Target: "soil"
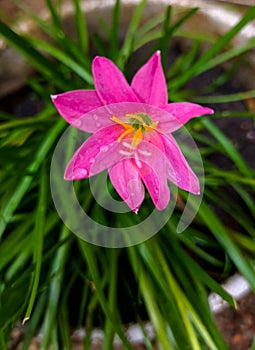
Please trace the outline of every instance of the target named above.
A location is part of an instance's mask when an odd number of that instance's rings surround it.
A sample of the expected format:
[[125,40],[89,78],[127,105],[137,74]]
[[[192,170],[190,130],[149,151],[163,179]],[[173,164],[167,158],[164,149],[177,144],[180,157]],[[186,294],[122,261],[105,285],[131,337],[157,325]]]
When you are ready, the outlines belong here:
[[[237,302],[237,311],[229,307],[225,308],[222,312],[218,313],[215,317],[216,322],[226,341],[229,347],[229,350],[250,350],[253,342],[255,343],[255,294],[250,293]],[[20,350],[22,341],[22,329],[15,329],[13,333],[12,339],[8,348],[8,350]],[[83,350],[84,333],[79,332],[75,332],[72,337],[72,350]],[[100,335],[93,340],[90,350],[102,350],[102,340]],[[40,350],[40,338],[36,336],[33,340],[28,350]],[[141,342],[138,341],[133,343],[133,350],[147,350],[146,346]],[[113,350],[123,350],[123,347],[117,342]],[[156,342],[153,348],[158,349]]]
[[247,350],[251,349],[252,341],[255,345],[255,296],[253,293],[249,293],[246,297],[242,298],[237,304],[239,309],[235,310],[228,307],[220,313],[215,316],[216,322],[224,337],[228,345],[230,350]]

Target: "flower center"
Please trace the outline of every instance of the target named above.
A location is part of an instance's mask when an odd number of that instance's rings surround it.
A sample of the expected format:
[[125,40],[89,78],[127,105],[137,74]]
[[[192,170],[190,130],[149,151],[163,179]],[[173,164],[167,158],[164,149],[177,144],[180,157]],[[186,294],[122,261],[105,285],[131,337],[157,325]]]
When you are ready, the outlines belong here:
[[142,141],[143,135],[144,132],[149,131],[155,130],[158,124],[158,121],[154,122],[153,123],[151,119],[147,114],[141,113],[137,113],[139,114],[126,114],[126,117],[129,117],[129,121],[125,122],[117,117],[113,116],[111,120],[124,127],[124,132],[118,137],[117,141],[119,142],[126,136],[132,134],[132,140],[131,145],[135,147]]

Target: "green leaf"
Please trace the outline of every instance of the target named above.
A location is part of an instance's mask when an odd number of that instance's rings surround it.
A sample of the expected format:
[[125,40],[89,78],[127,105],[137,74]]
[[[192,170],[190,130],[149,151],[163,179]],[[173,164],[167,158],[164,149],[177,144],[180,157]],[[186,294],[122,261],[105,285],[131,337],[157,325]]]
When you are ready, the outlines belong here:
[[141,20],[142,14],[147,1],[145,0],[141,0],[137,6],[135,8],[134,13],[130,22],[125,38],[124,42],[120,51],[118,59],[116,61],[117,65],[119,66],[122,71],[125,63],[128,58],[132,52],[137,29]]
[[75,20],[78,38],[79,42],[79,46],[81,51],[84,55],[88,53],[89,45],[88,31],[87,30],[86,17],[82,10],[81,4],[81,0],[74,0],[75,12]]
[[[203,70],[203,66],[207,64],[209,60],[210,60],[219,52],[227,46],[230,42],[241,30],[244,26],[255,18],[255,7],[253,6],[248,9],[246,13],[240,21],[224,35],[217,40],[208,50],[208,51],[203,54],[191,68],[186,72],[172,81],[170,87],[171,91],[176,91],[191,78],[196,75]],[[221,56],[220,62],[223,63],[222,59],[225,56]],[[224,59],[228,59],[227,55]],[[214,62],[215,66],[215,60],[210,62]],[[232,51],[232,55],[233,53],[235,51]]]
[[[17,317],[21,316],[22,313],[26,304],[28,287],[30,282],[30,274],[27,270],[20,275],[13,284],[6,286],[0,297],[0,328],[6,327],[6,325],[10,324],[14,321],[16,321]],[[10,299],[12,302],[10,303]]]
[[216,139],[224,149],[228,155],[230,159],[232,159],[236,166],[244,176],[250,177],[251,175],[251,171],[241,156],[232,143],[228,138],[228,137],[223,134],[216,125],[207,118],[202,118],[201,122],[210,132]]
[[32,288],[28,307],[25,315],[25,319],[29,319],[34,305],[38,289],[41,272],[42,263],[43,247],[44,234],[46,221],[47,194],[48,188],[47,186],[48,180],[45,167],[43,166],[40,179],[39,197],[38,206],[36,211],[35,220],[35,225],[33,235],[34,248],[33,257],[33,262],[35,269],[33,275]]
[[68,90],[70,87],[70,82],[66,79],[61,71],[57,68],[55,64],[48,59],[32,47],[30,42],[22,36],[17,34],[13,31],[6,25],[0,21],[0,33],[6,40],[10,44],[26,58],[32,66],[48,78],[49,80],[54,82],[61,90],[64,89]]
[[[18,186],[13,194],[5,204],[0,213],[1,214],[0,227],[0,239],[7,225],[11,219],[13,214],[14,213],[23,197],[29,189],[30,186],[33,180],[33,175],[26,175],[21,178]],[[57,123],[56,123],[48,133],[36,153],[34,159],[30,164],[27,171],[31,173],[36,173],[52,146],[60,132],[62,131],[65,123],[62,119]]]
[[222,245],[229,255],[232,260],[235,264],[239,270],[245,277],[250,284],[251,288],[255,290],[255,271],[250,262],[246,260],[238,246],[233,242],[226,229],[221,222],[205,202],[203,202],[200,207],[198,214],[203,220],[207,227],[209,228],[216,238]]

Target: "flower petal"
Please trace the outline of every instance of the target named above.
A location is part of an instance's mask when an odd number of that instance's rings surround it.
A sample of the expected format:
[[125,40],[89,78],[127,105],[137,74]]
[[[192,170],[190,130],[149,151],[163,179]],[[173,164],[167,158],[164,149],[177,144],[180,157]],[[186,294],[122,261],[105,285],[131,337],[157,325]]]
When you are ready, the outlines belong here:
[[138,153],[139,157],[136,161],[138,166],[140,175],[145,185],[146,186],[154,204],[158,210],[162,210],[166,208],[170,199],[170,193],[169,188],[167,182],[167,166],[168,160],[165,154],[164,147],[160,136],[157,132],[153,132],[145,135],[144,139],[139,145]]
[[87,139],[75,153],[71,160],[68,164],[65,171],[64,178],[67,180],[76,180],[92,176],[106,169],[111,167],[123,157],[119,151],[121,145],[117,141],[117,139],[120,134],[123,128],[117,125],[113,125],[103,129],[101,129]]
[[131,86],[135,92],[139,97],[141,101],[152,105],[159,106],[167,104],[168,99],[168,95],[165,77],[163,71],[160,58],[160,51],[157,51],[147,62],[146,64],[141,67],[135,75],[132,81]]
[[148,191],[155,206],[158,210],[162,210],[165,209],[169,202],[170,198],[170,193],[169,188],[167,182],[167,178],[160,173],[160,172],[155,170],[155,167],[153,170],[150,166],[143,164],[142,163],[142,167],[140,170],[140,174],[145,185]]
[[75,90],[56,95],[52,95],[51,97],[54,104],[61,116],[70,124],[84,131],[88,131],[85,124],[81,124],[80,120],[85,114],[102,106],[102,104],[95,90]]
[[110,169],[109,173],[110,179],[114,187],[120,196],[126,203],[131,209],[133,212],[137,213],[140,206],[143,201],[144,197],[144,188],[138,171],[136,166],[131,159],[124,159],[116,164]]
[[92,69],[96,90],[103,104],[109,104],[121,102],[139,102],[138,98],[126,80],[123,74],[112,61],[104,57],[96,57],[93,61],[92,65]]
[[196,194],[200,194],[200,188],[199,181],[197,177],[188,164],[181,151],[178,145],[172,135],[168,135],[162,134],[161,137],[163,141],[166,155],[169,161],[170,166],[167,168],[168,173],[168,177],[170,181],[180,188],[192,193]]
[[214,112],[213,110],[207,107],[204,107],[200,105],[188,102],[173,102],[175,103],[170,103],[165,106],[161,106],[160,108],[163,109],[169,113],[173,116],[179,121],[180,125],[184,125],[186,123],[191,119],[195,117],[198,117],[207,114],[213,114]]

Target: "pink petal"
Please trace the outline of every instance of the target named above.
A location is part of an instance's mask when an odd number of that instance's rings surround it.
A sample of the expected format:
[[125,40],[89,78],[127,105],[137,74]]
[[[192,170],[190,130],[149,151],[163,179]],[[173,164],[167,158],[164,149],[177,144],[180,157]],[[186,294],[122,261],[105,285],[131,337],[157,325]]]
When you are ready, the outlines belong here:
[[112,61],[104,57],[96,57],[93,61],[92,65],[92,69],[96,90],[103,104],[109,104],[121,102],[139,102],[139,100],[132,89],[129,85],[121,71],[117,67]]
[[80,120],[85,114],[102,106],[102,104],[95,90],[75,90],[56,95],[52,95],[51,97],[54,104],[61,116],[70,124],[84,131],[91,132],[87,129],[85,124],[80,122]]
[[141,101],[149,104],[157,106],[166,105],[168,100],[168,95],[165,77],[163,71],[160,58],[160,51],[157,51],[147,62],[145,65],[140,68],[133,78],[131,86]]
[[148,166],[143,164],[141,169],[140,174],[145,185],[150,195],[155,206],[158,210],[162,210],[166,208],[169,202],[170,198],[170,193],[166,177],[161,175],[163,175],[163,174]]
[[144,188],[137,168],[131,159],[124,159],[116,164],[110,169],[109,173],[110,179],[114,187],[120,196],[126,203],[131,209],[133,212],[137,213],[140,206],[143,201],[144,197]]
[[122,127],[118,125],[113,125],[98,131],[87,139],[75,153],[71,160],[68,164],[65,171],[64,178],[67,180],[76,180],[92,176],[104,170],[113,166],[116,162],[120,161],[123,157],[119,151],[121,146],[121,144],[116,140],[122,131]]
[[169,103],[168,105],[160,107],[169,113],[177,119],[181,125],[183,125],[188,122],[192,118],[201,116],[207,114],[212,114],[215,112],[211,109],[206,107],[200,106],[200,105],[188,102],[175,102],[173,103]]
[[165,154],[164,146],[162,142],[161,137],[156,131],[151,133],[145,134],[144,140],[138,145],[139,149],[138,153],[139,155],[140,167],[137,159],[137,164],[139,169],[140,175],[145,185],[146,186],[154,204],[158,210],[162,210],[166,208],[170,199],[170,193],[169,188],[167,182],[167,166],[168,160]]
[[200,188],[199,181],[197,177],[192,170],[185,159],[179,147],[174,138],[170,135],[161,135],[164,144],[165,150],[166,155],[169,161],[170,167],[168,167],[168,177],[170,181],[180,188],[192,193],[196,194],[200,194]]

